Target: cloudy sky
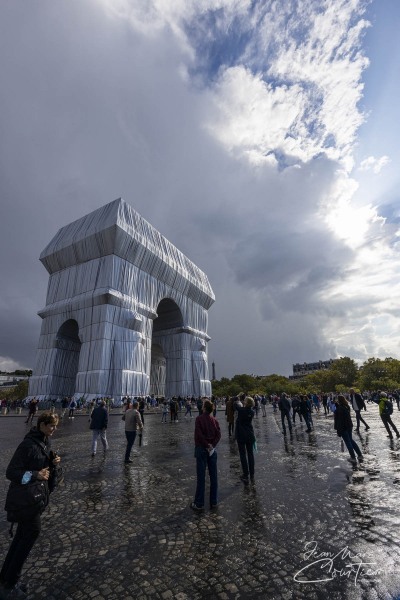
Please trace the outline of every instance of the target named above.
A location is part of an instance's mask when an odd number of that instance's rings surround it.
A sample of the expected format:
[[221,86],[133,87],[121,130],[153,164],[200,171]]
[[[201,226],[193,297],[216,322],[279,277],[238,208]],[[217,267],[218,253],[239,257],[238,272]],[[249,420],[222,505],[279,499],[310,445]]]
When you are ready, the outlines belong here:
[[238,373],[291,374],[293,363],[348,355],[360,362],[371,356],[400,358],[400,285],[399,127],[400,5],[396,0],[151,0],[11,0],[0,4],[0,276],[0,369],[33,368],[41,321],[36,312],[45,305],[47,273],[37,258],[60,227],[121,196],[207,273],[217,299],[209,314],[209,359],[216,362],[217,378]]

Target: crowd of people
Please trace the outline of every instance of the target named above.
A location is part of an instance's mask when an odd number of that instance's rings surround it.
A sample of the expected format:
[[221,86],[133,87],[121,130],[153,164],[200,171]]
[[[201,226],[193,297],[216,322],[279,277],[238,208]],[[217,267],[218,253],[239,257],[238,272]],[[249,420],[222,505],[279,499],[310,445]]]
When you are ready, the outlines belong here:
[[[196,461],[196,487],[194,499],[189,506],[196,512],[205,511],[205,479],[207,470],[210,482],[209,501],[210,509],[216,509],[219,505],[218,488],[217,448],[221,437],[221,429],[217,414],[218,407],[224,408],[230,442],[237,444],[242,472],[240,478],[246,486],[255,483],[255,452],[258,446],[253,425],[254,418],[267,416],[266,405],[272,405],[273,412],[279,411],[283,435],[291,435],[297,424],[305,425],[307,433],[313,431],[315,414],[326,417],[333,414],[333,427],[347,449],[353,464],[362,463],[364,459],[361,449],[353,437],[353,413],[356,421],[355,431],[359,432],[362,425],[367,431],[371,428],[362,416],[370,402],[377,404],[380,416],[389,438],[400,437],[400,433],[392,420],[393,404],[400,410],[398,394],[381,391],[362,395],[351,388],[347,394],[316,394],[290,395],[285,393],[253,396],[243,393],[237,396],[225,398],[153,398],[124,398],[122,419],[125,423],[126,446],[123,461],[128,467],[132,462],[131,453],[137,434],[141,440],[146,410],[157,407],[164,423],[176,423],[183,412],[186,419],[193,418],[192,411],[198,410],[194,430],[194,454]],[[17,522],[17,529],[0,572],[0,600],[22,599],[27,597],[26,587],[20,581],[23,566],[40,532],[40,516],[48,504],[51,491],[56,487],[57,473],[61,457],[50,450],[50,441],[60,419],[67,416],[72,419],[78,404],[73,398],[66,398],[62,405],[61,418],[52,410],[38,414],[36,426],[32,427],[16,450],[7,468],[6,476],[11,481],[6,501],[7,518],[12,524]],[[98,398],[91,401],[89,407],[89,421],[92,434],[91,456],[96,457],[99,439],[105,455],[108,450],[107,430],[109,415],[109,403],[106,398]],[[29,402],[27,423],[32,424],[38,410],[38,402]]]
[[[266,417],[266,404],[272,404],[274,412],[280,411],[283,436],[291,433],[297,422],[304,422],[307,432],[311,432],[314,427],[313,413],[323,413],[326,417],[333,413],[333,427],[350,454],[349,460],[352,464],[363,463],[364,459],[361,449],[353,437],[353,428],[352,411],[356,419],[356,430],[358,434],[362,423],[367,431],[371,428],[361,415],[361,411],[367,411],[366,403],[373,402],[377,404],[382,422],[389,438],[393,440],[393,434],[400,439],[400,435],[392,419],[394,400],[400,411],[398,392],[390,393],[379,391],[364,396],[351,388],[347,394],[309,394],[289,396],[285,393],[250,397],[244,393],[224,399],[229,438],[237,443],[242,470],[241,480],[247,485],[255,482],[255,466],[254,453],[257,443],[252,422],[261,407],[261,416]],[[212,415],[215,411],[216,403],[204,398],[204,414],[197,417],[195,425],[195,451],[197,475],[197,483],[195,497],[190,506],[195,512],[204,511],[205,479],[206,467],[208,468],[210,483],[210,509],[218,507],[218,486],[216,446],[221,436],[218,421]]]

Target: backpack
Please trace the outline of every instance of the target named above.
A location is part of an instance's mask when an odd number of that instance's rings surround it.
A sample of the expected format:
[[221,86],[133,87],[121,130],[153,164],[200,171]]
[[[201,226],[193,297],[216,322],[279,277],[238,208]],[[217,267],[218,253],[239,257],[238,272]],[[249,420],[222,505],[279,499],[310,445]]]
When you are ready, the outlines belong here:
[[391,401],[385,399],[385,402],[382,414],[386,416],[390,416],[393,412],[393,405]]

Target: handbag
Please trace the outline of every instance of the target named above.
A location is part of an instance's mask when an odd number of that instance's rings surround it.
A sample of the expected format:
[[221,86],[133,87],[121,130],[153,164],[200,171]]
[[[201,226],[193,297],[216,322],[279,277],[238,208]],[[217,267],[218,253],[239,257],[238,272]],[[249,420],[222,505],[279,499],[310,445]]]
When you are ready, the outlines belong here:
[[49,490],[47,481],[43,480],[36,480],[27,484],[22,484],[11,482],[6,496],[5,509],[7,512],[7,520],[10,522],[17,522],[27,520],[34,516],[43,512],[49,502]]
[[48,482],[49,492],[51,493],[60,485],[64,482],[65,474],[65,468],[58,465],[56,466],[50,466],[50,476]]

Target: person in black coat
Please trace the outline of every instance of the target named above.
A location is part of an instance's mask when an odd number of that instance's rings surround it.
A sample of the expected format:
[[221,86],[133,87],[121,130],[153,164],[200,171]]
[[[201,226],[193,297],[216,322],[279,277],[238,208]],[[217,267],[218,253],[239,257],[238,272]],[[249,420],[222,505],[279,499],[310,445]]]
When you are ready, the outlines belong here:
[[363,456],[359,447],[352,437],[352,433],[353,425],[350,413],[350,406],[349,404],[343,395],[338,395],[337,402],[337,406],[334,415],[334,427],[338,436],[342,438],[350,454],[350,461],[354,463],[356,462],[356,458],[355,453],[356,453],[360,462],[363,462]]
[[299,415],[303,417],[307,427],[307,431],[310,432],[312,431],[311,426],[311,405],[309,400],[306,395],[302,395],[300,398],[299,413]]
[[241,477],[245,484],[249,484],[249,475],[251,481],[254,481],[254,473],[255,467],[253,450],[255,442],[255,436],[252,422],[255,413],[253,409],[254,401],[252,397],[246,397],[244,400],[244,405],[243,407],[236,405],[237,416],[236,423],[235,435],[238,446],[243,473]]
[[91,415],[90,428],[93,432],[92,441],[92,457],[94,457],[96,453],[97,449],[97,442],[99,435],[101,440],[103,448],[105,454],[108,449],[108,443],[106,435],[106,431],[108,423],[108,412],[106,408],[106,402],[103,400],[101,400],[100,405],[93,410]]
[[291,404],[286,394],[282,393],[281,397],[278,403],[279,408],[281,413],[282,433],[286,436],[285,418],[287,421],[290,434],[292,431],[292,425],[290,412],[291,408]]
[[351,406],[355,412],[356,418],[356,431],[359,432],[360,428],[361,421],[365,427],[366,432],[371,428],[361,416],[361,412],[362,408],[365,412],[367,409],[363,397],[352,388],[351,387],[349,394],[349,398]]
[[[6,476],[11,482],[10,486],[17,487],[38,481],[45,483],[47,502],[50,491],[54,488],[55,469],[61,458],[50,451],[50,439],[56,429],[58,422],[58,416],[49,412],[45,412],[38,417],[37,424],[25,437],[16,450],[6,470]],[[46,506],[38,508],[35,506],[25,514],[15,517],[13,512],[7,515],[8,520],[18,523],[17,530],[9,549],[0,573],[0,596],[1,600],[9,598],[23,598],[27,596],[23,586],[18,584],[23,566],[41,531],[41,514]]]

